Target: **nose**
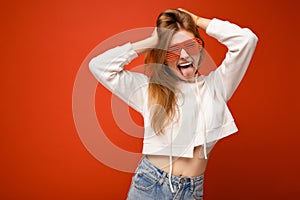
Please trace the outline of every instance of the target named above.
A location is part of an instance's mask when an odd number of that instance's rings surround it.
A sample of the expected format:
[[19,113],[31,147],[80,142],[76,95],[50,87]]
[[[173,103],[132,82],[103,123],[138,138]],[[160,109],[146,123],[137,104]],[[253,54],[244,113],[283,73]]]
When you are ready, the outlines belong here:
[[190,56],[189,55],[183,48],[180,53],[180,59],[186,59]]

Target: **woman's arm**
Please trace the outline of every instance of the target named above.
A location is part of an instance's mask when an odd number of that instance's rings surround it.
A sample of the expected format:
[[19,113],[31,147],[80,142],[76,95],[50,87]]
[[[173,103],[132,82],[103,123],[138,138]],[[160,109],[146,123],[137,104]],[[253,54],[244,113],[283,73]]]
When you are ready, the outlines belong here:
[[144,74],[132,72],[127,70],[124,70],[124,66],[128,64],[139,55],[151,49],[156,47],[158,41],[157,30],[155,29],[150,37],[133,43],[128,43],[124,45],[116,47],[105,52],[95,57],[90,61],[89,66],[90,70],[97,80],[114,94],[119,97],[129,105],[142,114],[143,110],[147,91],[148,79]]
[[208,79],[212,79],[215,89],[221,93],[225,101],[229,100],[237,88],[245,74],[253,55],[258,39],[254,33],[250,29],[246,28],[242,28],[234,24],[227,21],[217,20],[219,19],[213,19],[208,26],[206,30],[207,34],[217,39],[221,43],[225,45],[228,49],[224,59],[219,67],[214,71],[208,75]]
[[135,51],[133,51],[130,43],[113,48],[95,57],[91,60],[89,64],[89,68],[92,73],[97,80],[114,94],[120,98],[126,103],[132,107],[136,110],[141,113],[143,112],[143,104],[144,100],[145,92],[143,88],[147,85],[147,78],[144,74],[132,72],[123,69],[124,66],[129,63],[138,56]]

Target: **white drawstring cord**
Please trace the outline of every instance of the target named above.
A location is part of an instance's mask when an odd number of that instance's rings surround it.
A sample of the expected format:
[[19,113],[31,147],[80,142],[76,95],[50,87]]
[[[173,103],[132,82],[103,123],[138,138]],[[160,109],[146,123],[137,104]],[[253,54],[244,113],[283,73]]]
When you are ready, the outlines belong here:
[[171,143],[170,147],[171,149],[170,149],[169,164],[169,181],[171,192],[174,193],[174,189],[172,183],[172,148],[173,134],[173,124],[172,122],[171,133]]
[[[206,126],[205,119],[202,109],[198,107],[201,114],[202,119],[203,123],[202,122],[203,126],[203,131],[202,129],[204,142],[203,146],[203,150],[204,158],[207,159],[207,153],[206,138]],[[196,73],[195,78],[196,85],[197,89],[196,92],[197,90],[197,97],[196,97],[198,101],[198,105],[200,105],[200,99],[199,101],[200,96],[199,98],[200,93],[198,85],[198,73]],[[200,156],[201,156],[201,152],[199,151]]]
[[174,192],[174,191],[172,183],[172,154],[170,157],[169,155],[170,161],[169,176],[169,180],[170,188],[173,194]]
[[[203,129],[204,142],[203,147],[204,158],[207,159],[207,154],[206,139],[206,125],[205,121],[203,122],[204,126],[203,124],[204,128]],[[204,120],[205,120],[203,112],[200,110],[203,120]]]

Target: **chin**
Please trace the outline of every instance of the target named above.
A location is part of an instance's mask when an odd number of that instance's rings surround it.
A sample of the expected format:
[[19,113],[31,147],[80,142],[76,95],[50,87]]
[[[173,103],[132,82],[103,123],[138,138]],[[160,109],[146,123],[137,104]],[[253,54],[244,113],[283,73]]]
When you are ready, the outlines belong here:
[[195,82],[195,77],[191,77],[193,78],[185,78],[185,81],[190,82]]
[[195,80],[195,76],[191,76],[189,77],[183,76],[179,71],[178,74],[179,72],[178,76],[181,80],[189,82],[194,82]]

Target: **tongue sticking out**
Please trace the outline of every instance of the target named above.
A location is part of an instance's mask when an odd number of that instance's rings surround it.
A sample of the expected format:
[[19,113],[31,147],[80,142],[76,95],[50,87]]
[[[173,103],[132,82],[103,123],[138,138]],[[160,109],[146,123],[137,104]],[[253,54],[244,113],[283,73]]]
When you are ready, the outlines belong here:
[[178,67],[178,68],[183,76],[188,78],[189,77],[193,77],[195,73],[195,69],[192,62],[188,62],[188,63],[179,64]]

